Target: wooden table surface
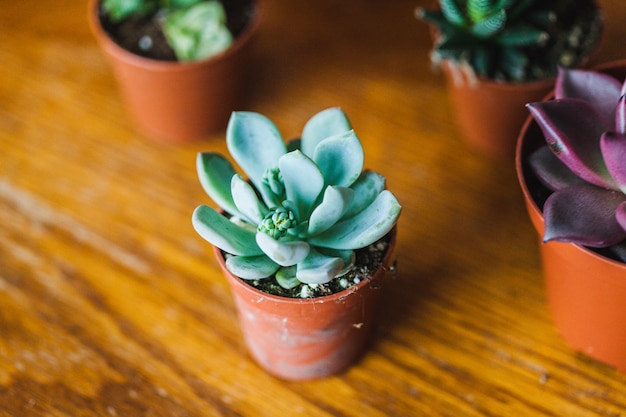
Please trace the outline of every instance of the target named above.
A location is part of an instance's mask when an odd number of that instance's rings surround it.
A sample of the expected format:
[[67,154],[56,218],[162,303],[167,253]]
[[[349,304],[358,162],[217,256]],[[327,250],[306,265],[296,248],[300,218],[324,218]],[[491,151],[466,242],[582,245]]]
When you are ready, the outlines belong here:
[[[340,376],[309,382],[285,382],[267,375],[250,359],[242,341],[230,292],[209,247],[191,228],[190,213],[199,203],[211,203],[197,181],[194,162],[197,151],[225,150],[223,132],[200,141],[176,146],[158,144],[135,133],[121,104],[110,69],[87,28],[85,3],[73,0],[4,1],[0,15],[0,416],[563,416],[626,416],[626,376],[572,351],[562,340],[550,320],[542,281],[536,235],[525,212],[512,160],[498,161],[478,155],[464,145],[454,125],[441,74],[433,71],[427,58],[430,45],[427,27],[413,18],[414,7],[431,1],[317,0],[265,0],[264,19],[254,47],[252,87],[241,109],[262,112],[275,121],[287,139],[298,135],[309,116],[332,105],[343,107],[364,144],[367,166],[382,173],[403,205],[397,249],[398,275],[387,287],[370,349],[358,363]],[[626,7],[623,0],[605,0],[607,31],[597,63],[624,56]]]

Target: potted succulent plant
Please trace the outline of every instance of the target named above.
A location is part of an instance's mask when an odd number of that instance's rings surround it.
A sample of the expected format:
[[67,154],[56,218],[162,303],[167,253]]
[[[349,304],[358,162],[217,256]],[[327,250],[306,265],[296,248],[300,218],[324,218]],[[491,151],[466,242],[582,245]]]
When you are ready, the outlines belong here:
[[519,137],[516,158],[517,171],[530,217],[541,237],[542,262],[550,308],[557,327],[569,344],[588,355],[626,371],[626,226],[626,172],[624,168],[626,147],[626,62],[617,62],[592,70],[560,69],[552,98],[528,104],[532,116],[525,124]]
[[124,101],[139,131],[146,136],[160,141],[177,142],[200,138],[225,128],[230,113],[237,105],[245,88],[247,49],[260,21],[259,0],[233,0],[225,2],[221,0],[90,0],[89,21],[94,36],[110,61]]
[[328,376],[348,367],[362,351],[369,333],[382,278],[388,266],[395,241],[395,226],[402,208],[394,195],[386,189],[384,176],[369,170],[363,170],[364,150],[345,114],[340,108],[330,108],[315,115],[306,124],[299,139],[285,143],[276,125],[262,114],[248,112],[233,112],[227,128],[226,141],[230,154],[246,175],[240,175],[224,155],[209,152],[198,154],[197,169],[202,187],[222,211],[203,205],[197,207],[192,216],[192,224],[201,237],[211,243],[233,291],[244,336],[253,357],[270,373],[288,379],[307,379]]
[[513,157],[516,137],[527,115],[524,105],[529,102],[540,100],[551,90],[558,67],[574,67],[584,63],[600,41],[603,20],[599,8],[594,0],[438,0],[439,7],[432,10],[418,8],[415,16],[431,25],[435,41],[431,56],[432,62],[444,70],[453,109],[460,129],[469,144],[486,154],[498,157]]

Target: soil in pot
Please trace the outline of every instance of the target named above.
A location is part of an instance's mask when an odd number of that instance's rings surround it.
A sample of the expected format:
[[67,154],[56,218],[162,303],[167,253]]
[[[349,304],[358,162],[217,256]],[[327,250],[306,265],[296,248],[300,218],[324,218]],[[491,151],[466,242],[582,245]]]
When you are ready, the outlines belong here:
[[282,297],[293,298],[321,297],[331,295],[345,290],[371,277],[382,263],[386,253],[390,245],[391,236],[388,234],[376,242],[364,248],[355,251],[356,260],[354,268],[346,274],[340,277],[336,278],[325,284],[320,284],[313,287],[309,286],[303,292],[304,284],[299,285],[291,289],[286,289],[280,286],[274,278],[259,280],[243,281],[255,288],[266,293]]
[[[165,61],[177,61],[173,50],[168,44],[157,16],[153,14],[140,18],[133,17],[114,24],[99,5],[99,18],[104,29],[114,41],[125,49],[137,55],[148,58]],[[235,38],[244,30],[253,12],[253,3],[249,0],[231,0],[223,3],[226,12],[228,28]]]

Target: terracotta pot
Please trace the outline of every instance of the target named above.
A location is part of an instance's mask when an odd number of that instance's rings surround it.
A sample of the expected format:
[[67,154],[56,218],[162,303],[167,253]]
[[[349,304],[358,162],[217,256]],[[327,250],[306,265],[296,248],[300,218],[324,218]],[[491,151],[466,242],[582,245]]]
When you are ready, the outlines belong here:
[[260,17],[259,0],[251,0],[255,10],[245,29],[237,36],[229,49],[219,55],[203,60],[191,63],[166,62],[141,57],[122,48],[107,35],[100,22],[97,11],[100,0],[90,0],[88,17],[92,32],[111,64],[123,99],[138,131],[147,137],[166,142],[179,142],[201,138],[225,128],[230,113],[234,110],[245,88],[247,50],[259,25]]
[[349,367],[363,352],[371,331],[373,318],[384,279],[395,246],[396,228],[391,233],[391,241],[382,264],[370,279],[365,280],[337,294],[316,298],[298,299],[275,296],[259,291],[227,270],[220,249],[214,247],[215,254],[230,285],[236,304],[242,332],[250,353],[259,365],[272,375],[289,380],[302,380],[326,377],[337,373]]
[[459,71],[453,71],[445,65],[444,69],[447,85],[447,90],[459,130],[468,144],[473,148],[486,155],[497,158],[513,158],[517,136],[528,114],[525,103],[541,100],[552,88],[554,84],[554,78],[525,83],[504,83],[481,79],[470,80],[467,76]]
[[[555,325],[567,343],[578,351],[607,364],[614,366],[622,372],[626,371],[626,264],[608,258],[598,253],[576,244],[556,242],[540,243],[540,250],[549,306]],[[541,185],[527,167],[526,162],[530,153],[546,142],[535,120],[529,117],[523,127],[519,136],[516,152],[516,169],[530,218],[542,241],[544,222],[541,208],[550,191]],[[626,60],[598,67],[597,69],[610,74],[622,80],[626,77]],[[546,98],[551,99],[553,94]]]
[[[550,78],[528,82],[518,83],[506,83],[470,76],[465,72],[447,65],[442,65],[449,97],[459,131],[469,146],[488,156],[501,159],[514,157],[518,134],[528,115],[525,104],[543,99],[553,88],[555,78]],[[587,57],[583,59],[579,66],[586,66],[599,47],[600,38],[594,48]],[[435,33],[430,34],[435,38],[439,36]],[[599,7],[597,3],[592,0],[594,6]]]

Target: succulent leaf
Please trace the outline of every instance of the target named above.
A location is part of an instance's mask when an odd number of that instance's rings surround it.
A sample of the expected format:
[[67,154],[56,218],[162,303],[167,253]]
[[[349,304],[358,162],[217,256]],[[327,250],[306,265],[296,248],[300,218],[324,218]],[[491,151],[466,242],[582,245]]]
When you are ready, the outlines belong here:
[[[615,119],[616,131],[621,134],[626,134],[626,95],[621,95],[617,105]],[[624,85],[626,86],[626,82]]]
[[600,144],[603,157],[610,174],[618,188],[624,193],[626,193],[626,135],[614,132],[605,132],[600,139]]
[[312,248],[307,257],[302,262],[298,263],[297,268],[296,276],[299,281],[309,284],[321,284],[329,281],[340,273],[344,267],[344,260],[340,257],[334,257],[325,255]]
[[263,203],[260,202],[255,191],[251,185],[242,178],[238,173],[232,176],[231,185],[232,195],[235,204],[241,214],[242,217],[252,224],[257,224],[261,222],[268,210]]
[[385,188],[385,178],[381,175],[375,172],[366,169],[350,187],[353,191],[353,197],[350,205],[342,217],[345,219],[351,217],[360,212],[370,205]]
[[279,269],[276,273],[275,277],[278,284],[283,288],[288,290],[296,287],[302,283],[297,279],[296,274],[296,266],[292,266],[290,267],[284,267]]
[[226,15],[222,4],[217,1],[204,1],[190,6],[172,11],[167,14],[163,27],[163,31],[178,60],[182,61],[199,60],[213,56],[229,48],[233,41],[233,37],[226,24]]
[[306,258],[311,248],[307,242],[301,241],[277,240],[262,232],[258,232],[256,235],[256,241],[258,245],[268,257],[281,266],[291,266],[299,263]]
[[157,0],[102,0],[102,7],[110,17],[113,22],[119,22],[133,15],[140,17],[147,15],[154,12],[158,9],[159,4]]
[[506,22],[506,13],[504,10],[500,9],[488,16],[483,19],[478,21],[473,25],[471,29],[471,33],[480,38],[489,38],[502,31],[505,26]]
[[199,180],[204,190],[212,200],[230,215],[240,215],[232,197],[230,184],[232,177],[237,173],[232,165],[226,158],[219,154],[207,152],[197,154],[196,163],[196,169]]
[[440,0],[441,10],[445,19],[455,25],[462,26],[466,26],[468,23],[466,18],[464,14],[456,0]]
[[301,220],[308,218],[312,208],[323,190],[324,184],[324,176],[316,164],[308,157],[299,150],[295,150],[281,157],[279,161],[279,167],[283,177],[284,181],[287,200],[295,203],[298,219]]
[[[621,202],[618,206],[615,213],[616,217],[616,220],[618,223],[622,228],[622,229],[626,230],[626,202]],[[626,247],[623,246],[621,249],[622,257],[621,257],[624,262],[626,262]]]
[[309,221],[307,235],[312,236],[318,234],[327,230],[339,220],[349,206],[354,196],[354,192],[351,188],[330,186],[325,189],[322,201],[312,212]]
[[257,256],[231,256],[227,257],[225,262],[227,269],[238,277],[248,280],[269,278],[279,270],[280,266],[265,255],[259,255]]
[[593,247],[603,247],[612,245],[626,239],[626,232],[618,223],[616,219],[616,209],[626,200],[626,196],[620,192],[610,191],[591,185],[580,185],[565,188],[554,193],[549,196],[544,206],[545,229],[544,234],[544,242],[555,240],[566,242],[574,242]]
[[527,105],[542,131],[548,144],[556,155],[577,175],[592,184],[606,188],[615,188],[602,157],[598,140],[589,140],[589,138],[598,138],[605,131],[603,124],[598,122],[604,118],[588,103],[580,99],[561,99],[537,103],[532,103]]
[[576,175],[546,146],[542,146],[529,156],[529,164],[532,170],[540,181],[549,188],[554,191],[574,185],[583,185],[588,183]]
[[493,6],[491,0],[467,0],[467,13],[473,23],[484,21],[494,12]]
[[229,152],[257,189],[261,188],[260,184],[266,171],[277,166],[279,158],[286,153],[286,148],[279,130],[271,120],[260,114],[252,112],[233,112],[228,124],[226,134],[226,141]]
[[596,109],[595,117],[599,117],[597,123],[601,123],[603,130],[613,130],[614,126],[614,120],[613,116],[615,111],[617,101],[620,96],[621,84],[614,78],[608,75],[594,71],[560,68],[558,74],[555,85],[555,95],[556,99],[567,98],[583,99]]
[[349,187],[360,175],[363,169],[364,157],[363,149],[359,140],[354,131],[351,130],[344,133],[330,137],[319,143],[315,150],[313,159],[322,172],[327,185],[333,185]]
[[514,46],[518,47],[536,44],[540,44],[546,41],[549,36],[546,32],[535,28],[529,25],[519,24],[503,31],[496,36],[495,37],[495,41],[501,45],[507,47]]
[[401,208],[397,200],[393,194],[387,190],[383,190],[377,197],[368,207],[353,217],[340,221],[332,228],[323,233],[309,238],[309,242],[314,245],[337,249],[358,249],[369,245],[380,239],[392,229],[395,224],[400,213]]
[[313,159],[316,146],[324,139],[350,131],[352,127],[346,115],[340,107],[334,107],[322,111],[313,116],[304,126],[301,137],[300,148],[303,153]]
[[192,217],[192,224],[197,233],[203,238],[213,245],[231,254],[243,256],[252,256],[264,254],[262,250],[256,243],[256,233],[248,229],[238,226],[210,207],[205,205],[200,205],[194,211]]

